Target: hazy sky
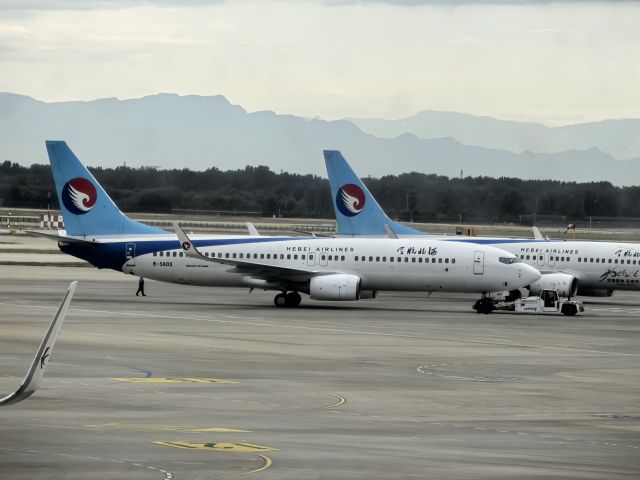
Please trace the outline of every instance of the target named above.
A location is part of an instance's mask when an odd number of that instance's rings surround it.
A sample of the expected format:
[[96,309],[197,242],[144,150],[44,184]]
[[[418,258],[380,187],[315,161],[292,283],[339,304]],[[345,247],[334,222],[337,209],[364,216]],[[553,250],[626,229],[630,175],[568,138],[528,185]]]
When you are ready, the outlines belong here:
[[376,116],[390,118],[409,115],[424,109],[447,110],[556,124],[611,118],[640,117],[640,2],[593,1],[531,2],[522,0],[468,1],[372,0],[235,0],[231,1],[181,0],[0,0],[0,91],[27,94],[46,101],[109,97],[130,98],[161,92],[185,94],[221,94],[251,111],[263,109],[328,118]]

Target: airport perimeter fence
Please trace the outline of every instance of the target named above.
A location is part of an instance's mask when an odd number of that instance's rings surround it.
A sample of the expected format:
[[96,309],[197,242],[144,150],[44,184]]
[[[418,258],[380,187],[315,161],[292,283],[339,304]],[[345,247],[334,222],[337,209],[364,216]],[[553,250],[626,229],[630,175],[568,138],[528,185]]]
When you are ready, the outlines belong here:
[[[262,224],[254,224],[257,230],[269,231],[296,232],[310,233],[335,234],[336,230],[335,226],[329,225],[307,224],[290,224],[268,223]],[[191,228],[207,230],[235,230],[246,233],[247,227],[245,223],[227,222],[195,221],[186,221],[180,220],[180,225],[184,228]],[[140,221],[148,225],[166,229],[173,229],[173,221],[167,220],[153,220],[145,219]]]
[[567,228],[567,226],[572,225],[577,229],[583,230],[590,229],[596,230],[609,229],[640,229],[640,218],[636,217],[613,217],[591,216],[571,216],[549,215],[522,214],[518,216],[520,226],[536,226],[544,228]]

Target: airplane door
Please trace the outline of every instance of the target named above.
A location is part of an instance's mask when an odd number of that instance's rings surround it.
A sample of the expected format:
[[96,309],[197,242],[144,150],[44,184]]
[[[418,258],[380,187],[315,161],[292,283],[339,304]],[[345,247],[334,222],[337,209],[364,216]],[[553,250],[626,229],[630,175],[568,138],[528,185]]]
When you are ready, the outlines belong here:
[[538,264],[539,266],[543,266],[544,264],[545,255],[543,254],[539,254],[538,257]]
[[125,265],[130,267],[134,267],[135,265],[135,243],[127,243],[126,246],[126,261]]
[[554,266],[555,264],[555,258],[557,258],[553,255],[549,255],[549,264],[550,266]]
[[326,254],[322,253],[323,254],[319,254],[319,265],[322,267],[324,267],[328,265],[328,257]]
[[482,251],[475,251],[474,253],[473,268],[473,273],[477,275],[482,275],[484,272],[484,265],[485,253]]
[[309,253],[307,256],[307,265],[310,266],[314,266],[316,262],[316,258],[315,260],[316,254],[312,253]]

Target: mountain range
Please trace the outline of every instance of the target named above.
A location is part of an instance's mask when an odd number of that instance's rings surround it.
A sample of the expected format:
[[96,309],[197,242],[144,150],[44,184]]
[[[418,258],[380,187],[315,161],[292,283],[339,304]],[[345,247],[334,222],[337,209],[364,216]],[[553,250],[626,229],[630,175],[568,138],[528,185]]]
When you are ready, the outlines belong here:
[[330,121],[264,111],[250,112],[220,96],[180,96],[173,94],[158,94],[130,100],[106,99],[48,103],[18,94],[0,93],[0,161],[9,160],[25,165],[48,162],[43,141],[50,139],[64,140],[87,165],[110,167],[120,165],[203,170],[214,166],[223,170],[265,165],[276,171],[325,175],[322,149],[340,149],[361,175],[381,176],[413,171],[451,176],[505,176],[529,179],[555,179],[565,181],[608,181],[620,185],[640,184],[640,159],[637,154],[640,135],[640,120],[609,120],[596,123],[553,128],[538,124],[512,122],[449,112],[424,112],[402,120],[350,119]]

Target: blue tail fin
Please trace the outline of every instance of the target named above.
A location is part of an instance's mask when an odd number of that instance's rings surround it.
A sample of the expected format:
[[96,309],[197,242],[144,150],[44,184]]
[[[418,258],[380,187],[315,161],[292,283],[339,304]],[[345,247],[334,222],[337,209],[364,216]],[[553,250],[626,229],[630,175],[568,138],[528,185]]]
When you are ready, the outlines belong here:
[[339,151],[325,150],[324,155],[331,191],[339,235],[357,236],[362,235],[377,235],[386,236],[385,223],[397,236],[410,235],[425,235],[425,233],[392,221],[384,212],[361,180],[355,173]]
[[163,230],[156,228],[131,220],[122,213],[91,174],[77,158],[64,141],[46,141],[46,145],[67,234],[73,236],[136,234],[168,234]]

